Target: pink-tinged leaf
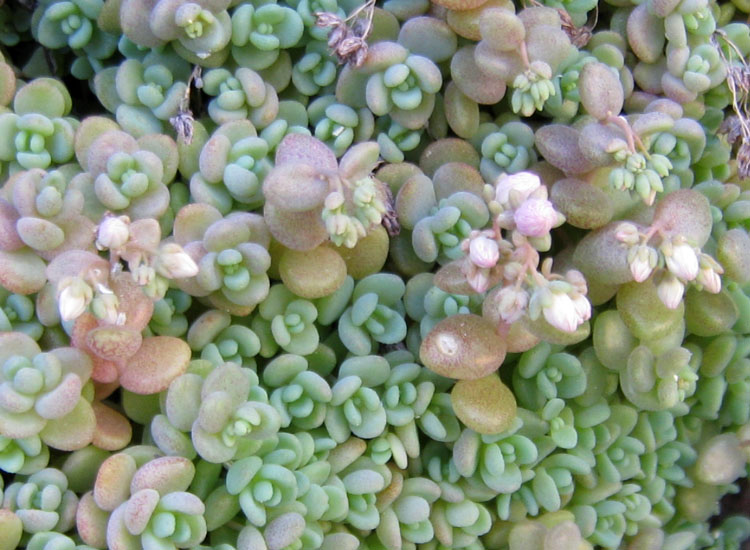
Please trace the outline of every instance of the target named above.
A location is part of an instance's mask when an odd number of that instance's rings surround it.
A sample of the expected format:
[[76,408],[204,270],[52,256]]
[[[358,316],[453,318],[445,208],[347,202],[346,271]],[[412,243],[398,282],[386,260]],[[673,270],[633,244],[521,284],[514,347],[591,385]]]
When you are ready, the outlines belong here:
[[24,244],[16,230],[16,223],[19,217],[18,214],[11,204],[0,198],[0,250],[9,251],[13,251],[22,248]]
[[76,348],[86,352],[90,352],[86,340],[87,334],[98,327],[99,321],[94,315],[88,312],[85,312],[75,320],[71,335],[71,345]]
[[61,228],[56,224],[42,218],[30,217],[23,217],[18,220],[16,227],[19,235],[25,244],[37,251],[46,252],[57,248],[63,244],[65,239],[65,235]]
[[47,419],[55,419],[60,418],[70,413],[75,407],[77,403],[81,398],[82,383],[80,378],[75,373],[69,373],[63,379],[58,386],[51,391],[43,395],[36,400],[35,409],[40,416]]
[[133,476],[130,486],[131,493],[135,493],[143,489],[151,488],[156,490],[162,495],[177,491],[186,491],[195,476],[195,467],[189,459],[182,457],[167,456],[154,459],[143,465]]
[[125,504],[116,508],[110,517],[107,525],[106,540],[106,545],[109,550],[142,550],[140,537],[131,534],[128,530],[124,522]]
[[133,153],[138,150],[137,140],[125,132],[116,130],[103,133],[96,138],[88,149],[87,159],[88,171],[95,177],[107,171],[107,163],[111,155],[118,152]]
[[40,291],[47,279],[45,272],[46,267],[44,261],[32,251],[27,249],[13,251],[0,251],[0,286],[13,293],[27,295]]
[[78,349],[71,347],[65,347],[63,348],[57,348],[50,352],[60,361],[63,373],[73,373],[78,376],[84,385],[89,380],[93,368],[93,364],[89,356],[84,352]]
[[222,218],[222,214],[214,207],[203,203],[196,203],[184,206],[180,209],[175,218],[173,232],[174,237],[177,242],[182,245],[195,241],[202,241],[204,233],[209,226]]
[[264,208],[264,216],[272,236],[283,245],[294,250],[312,250],[328,239],[328,233],[321,217],[320,208],[304,212],[287,212],[277,208],[267,201]]
[[98,448],[110,451],[119,450],[127,446],[132,437],[132,427],[128,419],[120,413],[98,401],[91,404],[96,418],[96,425],[92,443]]
[[185,372],[191,357],[191,350],[187,343],[178,338],[166,336],[156,336],[144,340],[139,350],[128,360],[120,377],[120,384],[130,391],[140,394],[149,394],[158,393],[166,389],[174,378]]
[[129,532],[134,535],[140,535],[146,528],[156,507],[159,503],[160,497],[159,493],[153,489],[144,489],[133,494],[124,506],[123,521]]
[[144,294],[142,290],[133,280],[129,274],[123,273],[112,279],[112,289],[118,298],[120,311],[125,314],[125,320],[124,327],[140,332],[144,329],[150,320],[153,313],[153,301]]
[[102,273],[107,273],[109,269],[109,263],[98,255],[84,250],[69,250],[57,256],[46,268],[46,276],[54,285],[65,277],[78,276],[90,271],[97,269]]
[[318,167],[305,163],[298,163],[291,160],[282,165],[275,167],[264,180],[263,187],[263,193],[267,201],[271,201],[276,207],[295,212],[305,211],[321,206],[330,190],[328,181],[324,174]]
[[100,467],[96,477],[93,494],[96,505],[104,511],[114,511],[118,506],[126,501],[130,495],[130,485],[133,477],[137,470],[136,460],[128,454],[118,453],[105,460]]
[[94,366],[91,379],[102,384],[114,385],[115,389],[120,386],[118,379],[120,374],[118,363],[110,361],[97,357],[92,357]]
[[279,166],[287,163],[306,164],[324,171],[335,171],[338,167],[338,163],[332,150],[322,142],[314,137],[301,134],[294,133],[286,135],[279,145],[276,153],[275,164]]
[[125,360],[135,354],[141,346],[142,340],[141,332],[118,326],[104,326],[93,329],[86,336],[86,343],[89,349],[98,356],[106,360],[114,361]]
[[200,173],[209,183],[218,183],[222,181],[224,169],[232,147],[232,142],[228,137],[222,134],[218,134],[211,137],[202,149],[199,161]]
[[35,400],[33,396],[22,394],[14,389],[11,382],[3,382],[0,386],[0,408],[10,414],[14,414],[23,413],[30,410],[34,407]]
[[298,513],[291,512],[280,515],[267,524],[264,530],[264,535],[268,546],[268,550],[280,550],[294,543],[303,533],[305,525],[305,519]]
[[161,509],[172,512],[178,512],[190,515],[203,515],[205,512],[205,505],[202,500],[192,493],[184,492],[173,492],[165,495],[161,500]]
[[106,537],[107,523],[110,514],[97,506],[93,495],[93,491],[89,491],[81,497],[76,513],[76,529],[79,535],[85,544],[98,548],[102,548],[106,547]]
[[44,259],[51,262],[56,257],[64,252],[72,250],[92,250],[96,233],[95,231],[96,225],[89,218],[79,215],[59,221],[58,226],[65,232],[65,241],[58,247],[48,251],[40,251],[39,255]]

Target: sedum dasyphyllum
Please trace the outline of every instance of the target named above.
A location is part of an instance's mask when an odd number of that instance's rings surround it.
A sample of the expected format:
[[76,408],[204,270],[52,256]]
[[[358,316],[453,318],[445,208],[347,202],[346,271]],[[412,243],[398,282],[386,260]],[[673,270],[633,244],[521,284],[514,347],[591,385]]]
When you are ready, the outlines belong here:
[[524,5],[504,0],[44,0],[28,9],[13,3],[0,6],[0,178],[0,544],[0,550],[170,550],[180,548],[231,550],[615,550],[736,549],[750,532],[747,518],[710,519],[728,511],[723,495],[739,491],[750,460],[750,217],[749,2],[545,0]]

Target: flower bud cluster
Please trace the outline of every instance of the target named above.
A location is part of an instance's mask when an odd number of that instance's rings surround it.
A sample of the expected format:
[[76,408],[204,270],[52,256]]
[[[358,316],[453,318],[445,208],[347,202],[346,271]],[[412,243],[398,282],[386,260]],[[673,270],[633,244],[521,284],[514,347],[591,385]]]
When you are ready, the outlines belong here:
[[[720,276],[724,271],[720,264],[713,258],[696,247],[690,245],[685,237],[679,234],[671,236],[652,226],[642,233],[634,224],[625,221],[616,228],[615,237],[627,250],[627,261],[633,280],[639,284],[653,276],[658,279],[657,288],[659,298],[669,310],[677,308],[681,302],[688,283],[713,294],[719,293],[722,287]],[[647,244],[653,240],[656,244]]]
[[[565,218],[548,199],[547,189],[536,174],[529,172],[520,172],[513,174],[501,174],[493,189],[488,189],[490,211],[495,215],[494,230],[473,231],[461,246],[466,254],[461,267],[468,284],[476,292],[485,292],[500,282],[493,294],[499,317],[504,323],[511,324],[521,319],[527,312],[532,321],[539,319],[542,314],[547,323],[561,331],[571,333],[591,317],[591,306],[586,297],[587,290],[586,283],[580,273],[574,270],[569,271],[565,278],[552,274],[550,261],[542,266],[542,273],[538,272],[540,258],[538,251],[548,248],[551,229],[563,225]],[[501,238],[501,229],[509,233],[509,239]]]

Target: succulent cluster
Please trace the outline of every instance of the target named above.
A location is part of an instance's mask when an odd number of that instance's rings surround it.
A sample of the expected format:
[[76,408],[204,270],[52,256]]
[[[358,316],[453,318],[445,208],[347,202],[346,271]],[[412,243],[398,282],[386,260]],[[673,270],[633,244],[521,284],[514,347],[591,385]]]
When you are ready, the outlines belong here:
[[750,458],[750,44],[748,0],[385,0],[5,0],[0,10],[0,550],[617,550],[737,550],[750,535],[750,516],[728,513],[723,496],[747,489]]

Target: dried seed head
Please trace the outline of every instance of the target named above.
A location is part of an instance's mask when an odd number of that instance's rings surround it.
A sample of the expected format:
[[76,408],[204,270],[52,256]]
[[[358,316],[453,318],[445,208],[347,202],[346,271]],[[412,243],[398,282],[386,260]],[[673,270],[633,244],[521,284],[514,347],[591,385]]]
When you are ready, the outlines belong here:
[[744,64],[730,66],[728,70],[727,82],[731,90],[739,90],[746,94],[750,93],[750,67],[743,63]]
[[328,39],[328,47],[335,51],[337,50],[341,43],[350,33],[349,29],[345,25],[341,25],[333,28],[329,34]]
[[742,135],[742,128],[739,116],[735,115],[731,115],[723,120],[718,130],[718,134],[724,134],[727,136],[727,140],[730,145],[735,143]]
[[366,38],[366,35],[370,32],[371,23],[368,19],[364,18],[357,18],[351,26],[351,30],[354,35],[359,37]]
[[193,125],[195,121],[190,110],[185,111],[179,110],[177,115],[168,119],[175,130],[179,139],[187,145],[191,145],[193,138]]
[[582,48],[586,46],[592,37],[592,33],[590,27],[584,26],[579,28],[574,26],[569,27],[563,24],[561,29],[567,34],[570,39],[572,44],[578,48]]
[[744,179],[750,177],[750,143],[749,143],[743,139],[737,153],[737,164],[738,174],[741,179]]
[[328,12],[317,12],[313,15],[317,18],[316,19],[315,25],[319,27],[327,27],[331,26],[338,27],[345,27],[345,23],[343,19],[339,16],[335,14]]
[[395,203],[394,198],[389,186],[386,184],[382,184],[381,187],[385,193],[385,204],[386,210],[382,217],[381,223],[385,228],[390,237],[396,237],[400,232],[401,228],[395,208]]
[[350,62],[356,67],[361,66],[366,56],[368,47],[366,42],[362,37],[350,35],[343,40],[336,49],[335,53],[342,62]]

